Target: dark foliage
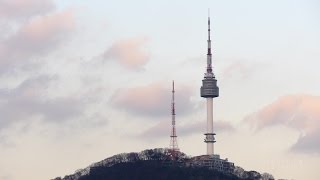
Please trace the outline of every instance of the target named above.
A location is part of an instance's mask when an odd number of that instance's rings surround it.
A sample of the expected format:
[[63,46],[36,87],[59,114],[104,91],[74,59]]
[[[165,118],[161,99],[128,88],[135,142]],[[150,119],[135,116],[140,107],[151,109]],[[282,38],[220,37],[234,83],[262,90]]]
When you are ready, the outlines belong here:
[[227,175],[217,171],[209,170],[206,168],[194,168],[188,167],[170,166],[170,167],[162,165],[161,161],[153,161],[142,161],[116,164],[116,165],[109,167],[105,167],[101,166],[90,169],[90,173],[88,175],[82,176],[79,180],[133,180],[181,180],[213,180],[211,179],[220,180],[236,180],[240,179],[233,175]]

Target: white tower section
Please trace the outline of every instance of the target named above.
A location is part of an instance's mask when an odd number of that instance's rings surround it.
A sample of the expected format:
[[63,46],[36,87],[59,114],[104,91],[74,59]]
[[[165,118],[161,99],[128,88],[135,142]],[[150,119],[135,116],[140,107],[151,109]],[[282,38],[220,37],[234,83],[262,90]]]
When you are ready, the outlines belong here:
[[204,136],[206,136],[204,140],[207,145],[207,155],[213,155],[214,153],[214,148],[215,136],[214,138],[215,133],[213,131],[213,98],[218,97],[219,95],[219,89],[217,85],[217,81],[212,70],[212,58],[211,49],[210,28],[210,18],[208,18],[208,38],[207,65],[206,72],[202,81],[202,86],[200,90],[201,96],[202,97],[206,98],[207,104],[207,131]]

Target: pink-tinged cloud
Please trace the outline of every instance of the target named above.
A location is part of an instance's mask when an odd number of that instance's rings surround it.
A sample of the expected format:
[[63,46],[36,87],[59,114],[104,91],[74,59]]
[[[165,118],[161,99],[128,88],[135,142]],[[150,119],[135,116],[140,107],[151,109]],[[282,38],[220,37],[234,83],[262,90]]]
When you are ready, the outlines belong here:
[[[172,112],[170,111],[171,105],[171,83],[154,83],[148,85],[132,88],[121,89],[117,92],[116,92],[112,98],[112,102],[116,108],[124,110],[135,115],[155,117],[158,116],[167,116]],[[176,83],[176,113],[180,115],[192,112],[193,105],[190,99],[192,92],[192,88]]]
[[289,95],[280,98],[274,102],[267,106],[263,108],[259,111],[247,117],[246,121],[250,123],[258,129],[258,130],[264,128],[271,126],[280,125],[284,125],[295,129],[300,131],[301,135],[297,141],[296,145],[293,145],[292,150],[303,152],[307,152],[320,153],[320,96],[304,95]]
[[[38,49],[44,46],[49,46],[56,43],[64,37],[64,33],[67,33],[73,30],[75,26],[75,22],[72,10],[68,10],[62,12],[40,17],[34,19],[29,23],[24,26],[18,31],[14,40],[18,41],[19,40],[23,40],[25,44],[20,45],[24,48],[30,49],[30,48],[34,49]],[[18,42],[13,42],[16,43]]]
[[103,58],[108,60],[110,59],[118,61],[120,64],[126,67],[133,69],[140,68],[144,66],[149,60],[150,56],[146,48],[147,42],[148,42],[147,38],[129,38],[131,39],[126,39],[116,42],[103,54]]
[[[171,130],[171,118],[168,114],[168,118],[167,118],[163,120],[159,123],[151,127],[140,134],[138,136],[142,138],[142,137],[153,138],[151,139],[158,138],[165,138],[169,137]],[[179,121],[183,120],[177,117],[176,120],[176,127],[177,135],[180,136],[188,136],[196,133],[201,134],[205,133],[206,129],[206,121],[185,124],[179,123]],[[214,130],[216,133],[225,132],[231,132],[235,130],[235,129],[229,122],[225,121],[215,121],[214,124]]]
[[54,4],[52,0],[0,0],[0,19],[6,19],[10,20],[17,19],[15,20],[26,19],[35,15],[40,15],[45,14],[50,11],[54,9]]
[[51,51],[53,51],[57,46],[62,44],[68,37],[75,27],[75,21],[72,10],[68,10],[61,12],[52,14],[44,16],[40,16],[33,19],[19,28],[15,34],[0,42],[0,71],[7,70],[12,68],[16,66],[23,65],[29,62],[32,57],[37,57],[45,55]]

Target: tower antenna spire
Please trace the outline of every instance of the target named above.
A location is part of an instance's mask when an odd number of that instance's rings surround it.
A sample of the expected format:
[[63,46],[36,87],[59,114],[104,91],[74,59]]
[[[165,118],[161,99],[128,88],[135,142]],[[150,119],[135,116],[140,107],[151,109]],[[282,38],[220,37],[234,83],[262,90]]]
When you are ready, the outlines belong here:
[[208,8],[208,40],[210,40],[210,8]]
[[179,151],[177,140],[177,137],[175,123],[175,102],[174,95],[175,91],[174,86],[174,80],[172,83],[172,95],[171,108],[171,112],[172,120],[171,118],[172,125],[171,129],[170,142],[169,148],[172,152],[172,155],[175,155],[177,151]]
[[207,70],[205,76],[206,77],[214,77],[214,75],[212,71],[212,61],[211,44],[211,36],[210,19],[210,9],[208,9],[208,37],[207,44],[208,42],[207,53]]

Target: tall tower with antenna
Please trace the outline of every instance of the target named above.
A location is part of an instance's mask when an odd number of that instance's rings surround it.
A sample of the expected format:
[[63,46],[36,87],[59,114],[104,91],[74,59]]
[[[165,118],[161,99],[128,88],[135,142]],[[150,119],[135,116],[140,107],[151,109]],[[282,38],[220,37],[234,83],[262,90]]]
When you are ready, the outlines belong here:
[[171,130],[170,141],[169,149],[173,152],[179,151],[177,140],[177,137],[175,123],[175,104],[174,95],[175,91],[174,86],[174,80],[172,83],[172,97],[171,108],[172,124]]
[[217,135],[213,132],[213,98],[218,97],[219,95],[219,89],[217,85],[217,81],[214,74],[212,70],[212,58],[211,49],[210,28],[210,17],[208,17],[208,37],[207,44],[208,42],[207,53],[207,64],[206,71],[204,75],[204,79],[202,81],[202,85],[200,89],[200,91],[201,97],[206,98],[207,104],[207,132],[204,134],[205,136],[204,142],[207,143],[207,155],[213,155],[214,153],[214,149],[215,137],[213,136]]

